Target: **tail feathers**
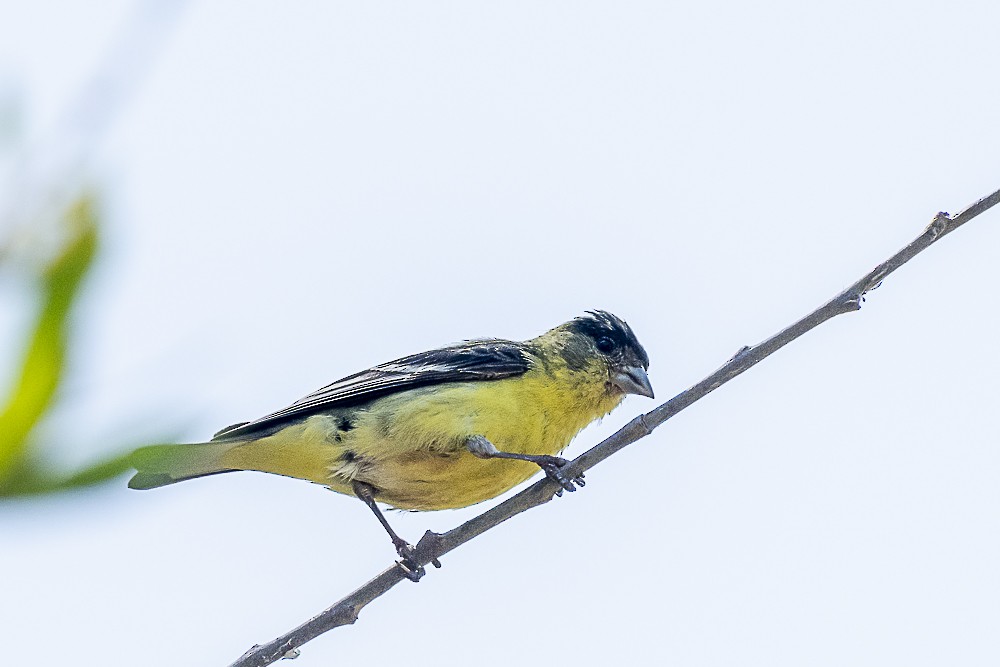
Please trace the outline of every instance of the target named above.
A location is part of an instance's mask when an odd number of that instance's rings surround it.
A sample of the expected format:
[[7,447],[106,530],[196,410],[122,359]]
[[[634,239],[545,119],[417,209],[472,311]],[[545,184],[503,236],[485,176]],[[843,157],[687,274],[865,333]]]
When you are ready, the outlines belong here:
[[146,490],[194,478],[233,471],[221,463],[222,456],[232,447],[234,443],[207,443],[194,445],[157,445],[140,448],[133,453],[131,463],[138,472],[130,479],[128,486],[133,489]]

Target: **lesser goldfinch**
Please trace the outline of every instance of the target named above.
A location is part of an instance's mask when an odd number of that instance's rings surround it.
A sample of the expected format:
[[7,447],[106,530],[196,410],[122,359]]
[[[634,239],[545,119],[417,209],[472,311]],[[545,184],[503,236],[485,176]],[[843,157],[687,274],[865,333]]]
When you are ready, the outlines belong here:
[[376,513],[403,559],[403,568],[412,579],[419,568],[408,561],[412,548],[390,528],[375,501],[405,510],[435,510],[464,507],[496,497],[542,470],[569,492],[583,480],[566,478],[559,470],[567,462],[557,456],[583,427],[614,410],[628,393],[654,397],[647,373],[649,357],[626,322],[606,311],[591,311],[524,343],[498,339],[475,340],[398,359],[339,380],[266,417],[224,428],[206,443],[191,445],[160,445],[138,449],[132,459],[137,472],[128,483],[132,489],[149,489],[206,475],[243,470],[268,472],[312,481],[341,493],[358,496]]

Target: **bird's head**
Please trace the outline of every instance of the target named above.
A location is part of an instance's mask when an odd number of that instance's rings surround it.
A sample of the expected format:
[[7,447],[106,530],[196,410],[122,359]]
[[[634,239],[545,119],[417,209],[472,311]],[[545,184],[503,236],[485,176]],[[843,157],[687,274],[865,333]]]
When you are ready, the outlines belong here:
[[570,370],[593,369],[595,363],[607,373],[606,382],[610,391],[621,395],[635,394],[653,398],[654,393],[646,372],[649,365],[648,355],[627,323],[611,313],[596,309],[568,322],[550,333],[558,331],[564,332],[561,354]]

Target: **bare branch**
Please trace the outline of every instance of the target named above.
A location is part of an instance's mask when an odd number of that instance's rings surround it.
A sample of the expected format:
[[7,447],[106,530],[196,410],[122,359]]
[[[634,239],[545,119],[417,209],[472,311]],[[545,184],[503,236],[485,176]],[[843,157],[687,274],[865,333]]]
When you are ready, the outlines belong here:
[[[877,287],[887,276],[942,237],[1000,202],[1000,189],[952,217],[945,213],[938,213],[920,236],[825,304],[785,329],[755,346],[743,348],[715,372],[648,413],[638,416],[621,429],[571,462],[564,470],[567,477],[575,477],[632,443],[648,435],[657,427],[679,412],[789,343],[826,321],[838,315],[859,310],[866,293]],[[229,667],[263,667],[285,657],[297,657],[299,646],[329,630],[355,622],[361,609],[405,578],[400,568],[393,566],[302,625],[266,644],[254,646]],[[439,534],[427,531],[416,546],[415,560],[424,566],[513,516],[551,500],[560,487],[548,478],[544,478],[504,502],[448,532]]]

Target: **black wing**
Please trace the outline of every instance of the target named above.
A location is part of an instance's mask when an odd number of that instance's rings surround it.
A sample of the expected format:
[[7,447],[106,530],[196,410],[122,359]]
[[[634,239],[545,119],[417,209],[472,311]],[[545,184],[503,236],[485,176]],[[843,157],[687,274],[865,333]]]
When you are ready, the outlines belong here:
[[214,439],[240,438],[257,435],[287,422],[326,410],[360,404],[388,394],[419,387],[444,383],[494,380],[523,374],[529,367],[530,352],[524,343],[491,339],[467,342],[453,346],[408,356],[341,379],[298,400],[286,408],[251,422],[233,425],[215,434]]

